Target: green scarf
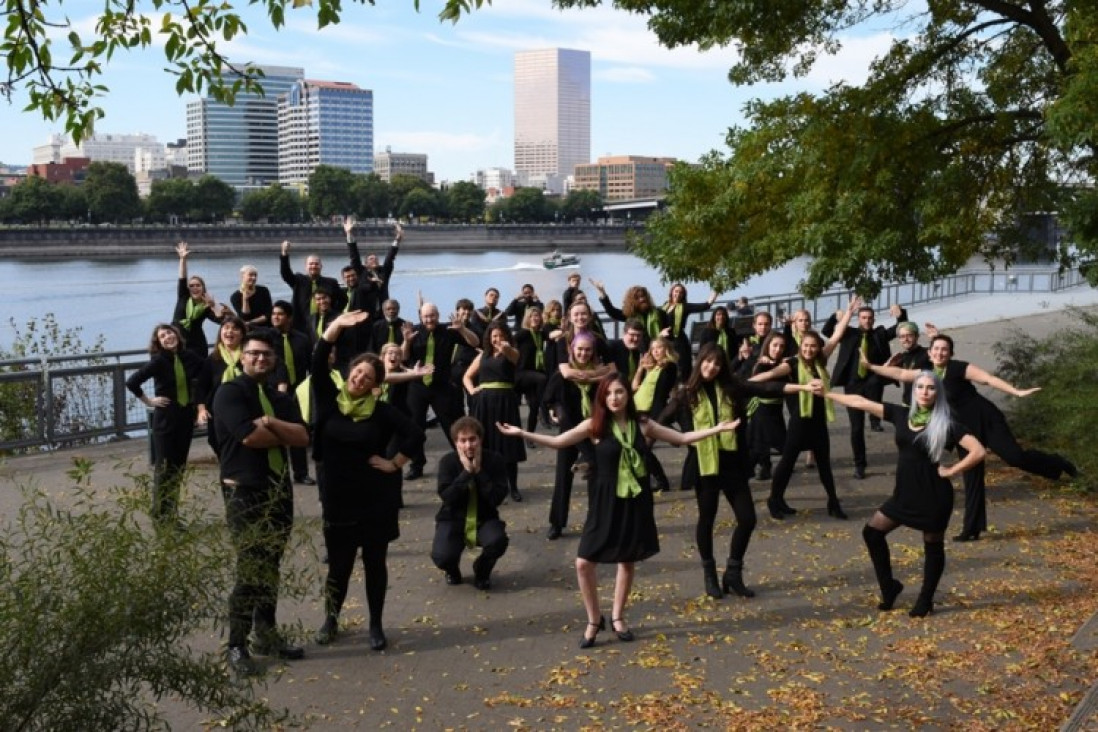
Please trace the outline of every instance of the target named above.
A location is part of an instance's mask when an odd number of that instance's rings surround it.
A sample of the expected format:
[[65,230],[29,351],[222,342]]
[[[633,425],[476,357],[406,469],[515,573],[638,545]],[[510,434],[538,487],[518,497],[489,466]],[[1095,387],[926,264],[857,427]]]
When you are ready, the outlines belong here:
[[909,422],[912,427],[925,427],[930,421],[932,410],[919,407],[917,407],[915,413],[909,417]]
[[654,339],[659,336],[661,330],[660,325],[659,311],[653,307],[644,315],[645,328],[650,338]]
[[[864,356],[868,360],[868,331],[862,331],[859,349],[860,356]],[[858,379],[865,379],[868,374],[868,367],[865,361],[859,358],[857,373]]]
[[181,354],[177,352],[173,356],[173,367],[176,391],[176,400],[179,406],[188,406],[190,399],[188,381],[182,361]]
[[621,445],[621,454],[618,466],[616,492],[617,497],[625,499],[639,495],[642,491],[638,478],[645,477],[647,473],[642,458],[634,446],[637,429],[636,423],[631,420],[627,423],[627,434],[623,433],[615,421],[611,419],[612,434]]
[[286,365],[290,383],[291,385],[297,383],[296,365],[293,353],[293,349],[289,339],[288,333],[282,333],[282,340],[283,359]]
[[195,323],[199,322],[205,313],[207,306],[204,301],[197,302],[192,298],[188,298],[185,310],[185,317],[180,323],[184,331],[189,331]]
[[726,355],[730,355],[728,348],[728,343],[727,332],[723,329],[718,332],[717,340],[717,344],[720,349],[726,353]]
[[380,401],[386,403],[390,403],[391,395],[390,383],[383,383],[381,386],[381,392],[379,397]]
[[[311,422],[311,376],[306,376],[300,384],[295,389],[295,393],[303,420],[307,423]],[[331,378],[337,389],[342,389],[344,381],[341,375],[338,371],[334,369],[330,371]]]
[[[815,395],[808,391],[800,391],[799,396],[800,417],[804,419],[812,418]],[[816,377],[811,366],[798,357],[797,362],[797,369],[798,383],[802,385],[808,384]],[[825,393],[830,390],[830,377],[825,367],[818,365],[819,377],[823,384]],[[825,405],[826,422],[833,422],[835,418],[834,405],[830,400],[824,399]]]
[[652,409],[655,393],[656,386],[663,367],[662,365],[646,372],[641,384],[634,397],[635,404],[638,411],[647,413]]
[[476,547],[477,535],[477,526],[478,496],[477,487],[475,481],[471,479],[468,485],[469,493],[469,497],[464,527],[464,540],[467,548],[472,549]]
[[336,401],[340,413],[356,422],[371,418],[377,402],[377,397],[372,391],[361,397],[352,397],[349,393],[345,383],[340,386]]
[[[706,390],[700,389],[692,409],[693,427],[696,431],[715,427],[718,423],[735,420],[733,405],[725,396],[720,386],[714,384],[717,409]],[[718,435],[708,437],[695,444],[700,475],[705,476],[717,475],[719,471],[719,451],[737,451],[736,432],[723,432]]]
[[[267,449],[267,456],[269,469],[276,477],[277,482],[281,483],[285,476],[285,459],[281,446],[275,446]],[[270,417],[274,417],[274,410],[265,392],[264,385],[257,383],[259,399],[264,415]]]
[[671,306],[669,313],[672,317],[673,326],[672,327],[672,336],[677,336],[682,333],[683,305],[680,303]]
[[232,351],[222,344],[218,342],[217,350],[222,360],[226,367],[222,375],[221,383],[227,383],[243,373],[240,364],[240,359],[243,352],[239,349]]

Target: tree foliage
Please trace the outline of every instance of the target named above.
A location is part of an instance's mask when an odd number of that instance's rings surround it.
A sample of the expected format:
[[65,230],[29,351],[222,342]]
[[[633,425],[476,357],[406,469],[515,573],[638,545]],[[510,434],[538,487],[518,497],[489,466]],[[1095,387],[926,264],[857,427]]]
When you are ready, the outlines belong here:
[[302,200],[292,191],[284,188],[276,183],[264,189],[250,192],[244,195],[241,204],[241,214],[245,221],[254,222],[264,220],[270,223],[288,223],[301,220],[302,211]]
[[[1098,21],[1093,4],[1064,0],[952,0],[915,5],[902,1],[685,2],[681,0],[614,0],[615,7],[646,16],[650,28],[665,46],[732,47],[740,54],[728,77],[735,84],[746,85],[803,76],[841,48],[847,32],[859,25],[894,29],[890,48],[871,63],[864,84],[837,83],[819,94],[799,93],[746,105],[746,123],[728,130],[726,150],[710,152],[697,167],[681,165],[672,173],[667,209],[652,219],[636,250],[670,279],[707,280],[720,289],[732,289],[750,277],[804,255],[812,258],[802,288],[810,296],[837,282],[872,297],[884,281],[911,278],[926,281],[957,269],[975,255],[1010,260],[1036,253],[1024,223],[1031,212],[1057,212],[1072,225],[1074,241],[1085,261],[1098,255],[1098,198],[1092,188],[1098,127]],[[454,21],[483,2],[450,0],[443,15]],[[606,4],[600,0],[553,0],[557,7],[589,7]],[[1069,265],[1075,253],[1063,244],[1047,254]]]
[[142,207],[135,179],[124,164],[98,161],[88,165],[87,175],[83,186],[91,217],[95,222],[118,223],[127,223],[141,215]]

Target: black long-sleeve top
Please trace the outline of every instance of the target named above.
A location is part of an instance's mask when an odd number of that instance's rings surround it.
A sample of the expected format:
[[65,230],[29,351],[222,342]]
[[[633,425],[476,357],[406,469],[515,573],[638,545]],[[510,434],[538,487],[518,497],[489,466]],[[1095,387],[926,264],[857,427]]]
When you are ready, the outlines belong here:
[[483,449],[480,470],[476,475],[471,475],[464,469],[458,456],[454,451],[441,457],[438,468],[438,493],[443,503],[436,516],[436,521],[465,521],[470,496],[469,485],[471,481],[475,484],[477,493],[477,524],[499,518],[498,507],[508,494],[508,482],[505,464],[500,454]]
[[243,293],[238,289],[230,295],[230,303],[239,317],[247,323],[260,317],[266,318],[261,322],[254,325],[261,326],[269,326],[273,304],[272,298],[268,288],[261,285],[255,285],[255,291],[249,300],[249,312],[245,313],[243,309]]
[[199,318],[190,323],[188,327],[185,323],[187,303],[191,298],[187,284],[188,278],[179,278],[177,286],[177,301],[173,312],[172,323],[179,327],[185,341],[186,349],[191,351],[203,358],[208,354],[209,345],[203,326],[206,320],[219,324],[220,320],[211,307],[207,307]]
[[[174,403],[178,403],[174,363],[175,355],[165,352],[153,354],[150,360],[127,378],[126,383],[127,389],[135,396],[140,398],[146,394],[141,386],[151,378],[154,384],[154,395],[158,397],[167,397]],[[181,349],[178,355],[182,362],[188,385],[190,405],[199,403],[198,382],[203,366],[204,359],[187,349]]]

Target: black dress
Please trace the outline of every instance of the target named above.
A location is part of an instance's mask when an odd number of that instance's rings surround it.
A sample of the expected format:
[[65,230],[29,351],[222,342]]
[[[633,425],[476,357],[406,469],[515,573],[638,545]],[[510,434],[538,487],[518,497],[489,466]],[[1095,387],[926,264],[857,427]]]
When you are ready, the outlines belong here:
[[[931,460],[924,445],[915,441],[920,432],[912,430],[908,422],[909,410],[901,405],[884,403],[884,420],[893,424],[898,455],[895,486],[891,497],[881,506],[880,511],[891,520],[918,530],[936,533],[944,532],[948,525],[953,507],[953,486],[950,480],[938,475],[938,464]],[[946,449],[951,449],[969,432],[961,424],[952,420]]]
[[502,386],[483,388],[477,393],[472,405],[471,413],[484,427],[484,448],[500,454],[506,464],[526,461],[525,445],[521,438],[506,436],[494,427],[498,421],[514,425],[520,424],[518,396],[514,389],[516,366],[503,356],[489,356],[485,353],[481,355],[478,377],[479,384],[510,384],[509,388]]
[[[617,497],[618,469],[622,450],[619,441],[610,434],[595,444],[596,476],[589,484],[588,512],[577,554],[580,558],[597,563],[624,563],[641,561],[657,554],[660,548],[654,513],[654,501],[648,477],[639,478],[641,493],[631,498]],[[634,444],[643,459],[650,450],[638,424]]]

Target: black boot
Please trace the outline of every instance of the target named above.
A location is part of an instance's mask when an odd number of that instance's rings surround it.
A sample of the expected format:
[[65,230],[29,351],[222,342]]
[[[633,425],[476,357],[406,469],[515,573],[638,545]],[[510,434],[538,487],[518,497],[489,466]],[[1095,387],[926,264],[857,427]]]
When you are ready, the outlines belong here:
[[708,596],[718,599],[723,597],[721,586],[717,574],[715,560],[706,560],[702,562],[705,591]]
[[829,516],[844,520],[848,519],[848,515],[844,512],[838,499],[836,498],[829,498],[827,505],[827,512]]
[[862,533],[874,570],[880,589],[882,601],[878,604],[878,609],[884,611],[892,609],[896,599],[903,589],[903,584],[893,578],[890,560],[890,553],[886,538],[886,533],[867,525],[863,527]]
[[945,567],[945,559],[944,544],[941,540],[936,542],[924,542],[924,575],[919,597],[908,614],[913,617],[924,617],[933,611],[933,598]]
[[742,560],[734,560],[730,558],[727,563],[725,571],[722,578],[722,588],[724,592],[729,594],[734,593],[742,597],[755,597],[755,592],[745,586],[742,575],[743,565]]

